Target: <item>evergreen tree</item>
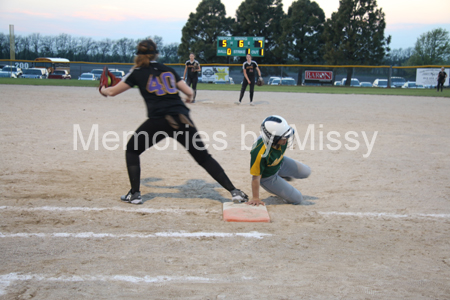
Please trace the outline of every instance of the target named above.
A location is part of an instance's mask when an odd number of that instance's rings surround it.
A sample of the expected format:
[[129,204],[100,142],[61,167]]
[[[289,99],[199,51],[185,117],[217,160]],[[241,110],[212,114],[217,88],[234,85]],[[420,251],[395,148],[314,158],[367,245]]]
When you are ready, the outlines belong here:
[[287,57],[284,56],[283,46],[281,48],[279,39],[282,34],[282,27],[281,23],[285,16],[281,0],[246,0],[241,3],[236,12],[236,22],[233,26],[233,36],[260,36],[265,38],[265,53],[264,57],[260,59],[260,63],[281,63],[286,61]]
[[180,62],[184,62],[188,59],[191,52],[195,54],[201,63],[218,62],[222,59],[216,56],[217,46],[217,37],[230,35],[231,26],[234,19],[226,17],[225,7],[220,0],[202,0],[197,7],[195,13],[191,13],[187,22],[182,31],[182,38],[178,50],[178,54],[180,57]]
[[[324,30],[325,50],[324,58],[329,64],[344,65],[358,64],[359,65],[380,64],[389,50],[390,36],[385,37],[384,32],[386,25],[384,12],[377,8],[376,0],[340,0],[340,5],[338,11],[333,13],[330,19],[326,21]],[[353,72],[353,68],[349,67],[347,70],[347,78],[346,85],[350,85]]]
[[[278,43],[283,49],[284,56],[294,63],[305,64],[320,64],[323,59],[323,42],[322,37],[325,18],[325,14],[318,4],[309,0],[299,0],[292,3],[288,10],[287,16],[282,23],[283,33]],[[297,84],[301,86],[303,69],[299,67],[298,74],[298,80]]]

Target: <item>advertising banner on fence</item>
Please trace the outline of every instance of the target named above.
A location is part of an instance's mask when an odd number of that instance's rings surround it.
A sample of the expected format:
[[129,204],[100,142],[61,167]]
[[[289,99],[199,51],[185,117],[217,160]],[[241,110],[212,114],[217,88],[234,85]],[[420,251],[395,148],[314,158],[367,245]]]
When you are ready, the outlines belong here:
[[[437,81],[438,75],[440,71],[440,68],[418,68],[416,72],[416,84],[419,85],[426,85],[437,86]],[[450,69],[444,69],[447,74],[447,78],[445,81],[444,86],[448,87],[449,85],[449,79],[450,75],[449,73]]]
[[333,78],[333,72],[331,71],[324,71],[326,70],[318,71],[313,71],[307,70],[306,72],[305,70],[305,75],[304,82],[307,84],[332,84]]
[[215,74],[214,79],[215,77],[215,83],[228,83],[229,81],[229,67],[216,67],[215,69],[214,67]]
[[215,69],[212,67],[202,67],[202,82],[205,83],[213,83],[215,80],[215,74],[213,69]]
[[228,83],[229,81],[229,67],[202,67],[202,82],[205,83]]

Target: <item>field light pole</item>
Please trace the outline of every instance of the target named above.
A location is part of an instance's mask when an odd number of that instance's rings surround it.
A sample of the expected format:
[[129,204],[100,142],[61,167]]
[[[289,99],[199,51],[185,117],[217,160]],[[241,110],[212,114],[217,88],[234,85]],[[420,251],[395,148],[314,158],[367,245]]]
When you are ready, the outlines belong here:
[[15,46],[14,29],[14,25],[9,25],[10,43],[10,59],[11,61],[15,61]]

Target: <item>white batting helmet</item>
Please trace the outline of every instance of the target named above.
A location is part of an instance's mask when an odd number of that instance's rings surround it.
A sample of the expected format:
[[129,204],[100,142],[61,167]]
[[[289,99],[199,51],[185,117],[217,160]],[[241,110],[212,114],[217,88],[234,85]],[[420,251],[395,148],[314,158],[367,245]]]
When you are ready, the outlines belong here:
[[266,146],[266,147],[270,147],[272,145],[276,145],[280,140],[284,139],[288,139],[288,147],[292,143],[292,139],[294,135],[294,128],[290,127],[286,120],[280,116],[276,115],[272,115],[264,119],[261,125],[261,135]]

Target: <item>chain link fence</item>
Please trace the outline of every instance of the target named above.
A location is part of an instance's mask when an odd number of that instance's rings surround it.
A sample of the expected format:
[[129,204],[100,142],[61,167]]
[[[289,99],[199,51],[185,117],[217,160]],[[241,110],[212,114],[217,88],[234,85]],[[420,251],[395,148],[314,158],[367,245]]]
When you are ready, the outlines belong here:
[[[406,81],[416,81],[416,68],[439,68],[442,66],[416,66],[410,67],[388,66],[343,66],[321,65],[268,65],[262,64],[258,66],[266,83],[269,81],[270,77],[292,78],[288,84],[303,85],[305,78],[305,71],[333,71],[331,84],[338,82],[347,77],[347,73],[350,67],[353,73],[352,78],[356,78],[361,82],[367,82],[372,83],[377,79],[389,79],[393,77],[401,77]],[[134,64],[128,63],[102,63],[80,62],[70,62],[70,73],[73,79],[77,79],[83,73],[88,73],[95,69],[102,69],[106,66],[111,69],[117,69],[127,73]],[[229,67],[229,75],[235,84],[240,84],[244,77],[242,68],[242,64],[203,64],[202,67],[222,68]],[[32,68],[34,61],[18,60],[13,61],[7,60],[0,60],[0,65],[10,65],[25,68]],[[185,64],[180,63],[176,64],[169,64],[181,77],[185,69]],[[203,78],[212,74],[210,73],[205,75],[203,71],[199,76]]]

